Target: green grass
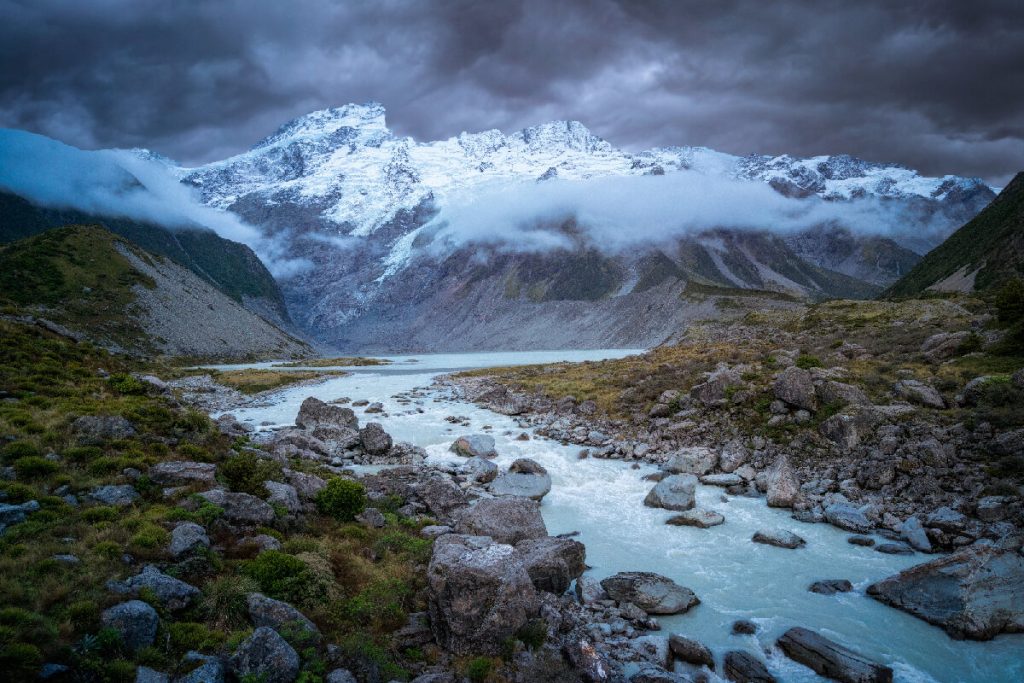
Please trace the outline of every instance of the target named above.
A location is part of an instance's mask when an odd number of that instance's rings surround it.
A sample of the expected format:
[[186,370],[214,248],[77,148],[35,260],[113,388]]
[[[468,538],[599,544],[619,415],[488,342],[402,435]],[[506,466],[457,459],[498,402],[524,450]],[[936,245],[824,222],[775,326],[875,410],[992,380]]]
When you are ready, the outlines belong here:
[[306,360],[275,364],[273,367],[289,368],[306,367],[338,367],[361,366],[376,366],[387,365],[392,362],[386,359],[366,357],[336,357],[332,358],[318,358]]
[[[343,371],[301,371],[261,369],[250,368],[238,370],[220,370],[205,369],[201,371],[208,373],[219,383],[235,389],[245,394],[252,394],[279,389],[313,379],[345,375]],[[299,366],[307,365],[303,361]]]

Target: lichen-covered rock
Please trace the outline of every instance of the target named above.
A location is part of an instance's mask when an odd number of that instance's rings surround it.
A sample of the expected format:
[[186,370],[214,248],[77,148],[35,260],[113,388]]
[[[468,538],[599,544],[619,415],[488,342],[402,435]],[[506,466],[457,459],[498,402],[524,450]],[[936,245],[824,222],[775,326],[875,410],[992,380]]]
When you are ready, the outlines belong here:
[[112,628],[117,631],[125,648],[132,652],[153,644],[159,624],[159,618],[157,612],[148,604],[140,600],[131,600],[112,607],[104,611],[101,616],[101,624],[107,628]]
[[264,683],[292,683],[299,674],[299,656],[283,637],[270,627],[263,626],[255,629],[254,633],[241,643],[231,660],[232,669],[240,679],[249,679],[258,680]]
[[787,456],[781,454],[767,473],[766,482],[767,503],[769,507],[792,507],[799,494],[799,482]]
[[472,457],[493,458],[497,457],[494,438],[485,434],[473,434],[459,437],[456,441],[452,443],[450,450],[458,455],[466,457]]
[[274,520],[275,514],[273,507],[261,499],[246,493],[234,492],[229,492],[222,489],[215,489],[198,494],[211,503],[224,509],[224,517],[227,521],[238,524],[259,526],[268,524]]
[[945,401],[939,392],[934,388],[918,380],[910,379],[906,379],[897,381],[894,386],[894,391],[896,395],[908,401],[931,408],[942,409],[946,407]]
[[698,480],[696,476],[689,474],[679,474],[666,477],[656,484],[654,488],[648,493],[644,500],[644,506],[659,508],[677,511],[684,511],[692,509],[695,505],[695,493]]
[[177,558],[198,550],[208,548],[210,544],[209,538],[204,528],[198,524],[191,522],[184,522],[177,525],[172,531],[169,549],[171,554]]
[[488,536],[500,543],[515,544],[527,539],[547,537],[547,530],[540,512],[539,502],[526,498],[512,496],[480,500],[474,505],[461,511],[456,522],[455,529],[458,534],[481,536]]
[[808,371],[792,365],[779,373],[773,383],[772,387],[775,397],[789,405],[813,412],[818,408],[818,402],[812,375]]
[[89,492],[89,497],[103,504],[121,507],[129,506],[139,498],[139,492],[131,485],[125,484],[123,485],[106,485],[95,488]]
[[224,662],[217,656],[202,654],[191,650],[184,656],[183,660],[187,666],[195,666],[188,674],[175,678],[174,683],[224,683],[225,677],[225,669]]
[[139,574],[128,579],[124,585],[133,593],[137,595],[144,589],[149,590],[166,609],[176,611],[188,607],[200,593],[198,588],[162,572],[153,565],[147,565]]
[[660,468],[673,474],[685,474],[704,475],[710,473],[718,466],[719,456],[718,452],[705,447],[690,447],[681,449],[672,455]]
[[629,602],[642,609],[649,614],[676,614],[685,612],[700,602],[696,595],[690,590],[661,575],[649,572],[621,572],[601,581],[601,585],[610,597],[620,603]]
[[325,403],[314,397],[308,397],[303,402],[296,417],[295,423],[298,427],[306,429],[314,429],[318,427],[343,427],[354,430],[358,429],[358,419],[353,411],[349,408]]
[[300,611],[288,603],[270,598],[259,593],[250,593],[247,597],[247,606],[252,624],[256,627],[266,626],[279,631],[286,628],[293,630],[297,628],[310,633],[319,635],[319,630],[313,622]]
[[152,466],[149,471],[150,480],[162,486],[181,486],[196,483],[215,484],[216,465],[211,463],[184,461],[165,461]]
[[468,506],[469,502],[465,492],[454,483],[449,476],[431,476],[417,482],[413,487],[415,494],[423,503],[434,518],[446,523],[454,520],[455,515]]
[[363,448],[369,455],[381,455],[387,453],[392,448],[393,442],[392,437],[383,429],[382,425],[376,422],[370,422],[364,428],[359,431],[360,439]]
[[571,539],[552,537],[522,540],[514,546],[532,582],[536,589],[560,595],[567,591],[573,580],[581,576],[586,568],[585,560],[586,552],[583,544]]
[[265,481],[264,486],[268,493],[267,502],[272,505],[277,505],[282,507],[288,512],[294,515],[303,509],[296,489],[293,485],[272,481]]
[[136,431],[134,424],[122,416],[114,415],[97,415],[93,416],[81,416],[72,422],[71,431],[80,445],[102,445],[104,441],[125,439],[135,435]]
[[498,475],[500,470],[494,462],[477,456],[474,456],[467,461],[464,469],[473,481],[484,484],[492,482]]

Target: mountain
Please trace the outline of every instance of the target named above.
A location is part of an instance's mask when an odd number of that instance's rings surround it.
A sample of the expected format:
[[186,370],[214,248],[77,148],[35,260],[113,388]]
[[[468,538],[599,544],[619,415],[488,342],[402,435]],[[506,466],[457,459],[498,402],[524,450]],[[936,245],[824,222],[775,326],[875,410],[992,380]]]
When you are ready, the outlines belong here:
[[928,291],[982,291],[994,289],[1010,279],[1024,277],[1024,172],[1020,172],[984,210],[954,233],[944,242],[926,255],[910,272],[891,287],[886,293],[892,296],[912,296]]
[[[384,107],[371,103],[315,112],[290,122],[243,154],[197,168],[167,167],[210,206],[234,213],[285,243],[290,257],[310,260],[314,267],[281,283],[295,321],[315,338],[350,350],[405,350],[650,345],[695,318],[719,315],[713,300],[743,292],[771,298],[872,297],[906,273],[926,251],[987,204],[995,193],[979,179],[948,176],[930,179],[900,166],[871,163],[843,155],[802,159],[789,156],[732,156],[701,147],[665,147],[634,153],[618,149],[575,121],[550,122],[507,135],[494,129],[426,143],[394,135],[386,125]],[[669,206],[645,225],[599,233],[581,212],[536,216],[537,230],[513,232],[494,211],[519,211],[539,194],[573,191],[587,200],[620,180],[639,196],[673,181],[699,199],[707,182],[711,218],[691,229],[657,232]],[[713,218],[732,209],[732,191],[756,195],[782,223],[795,209],[808,215],[796,229],[753,214],[748,227],[742,214],[720,225]],[[448,213],[469,206],[469,236],[453,238]],[[559,243],[549,250],[524,246],[526,239],[542,235]],[[629,233],[646,231],[656,238],[622,243]],[[650,202],[672,200],[673,185]]]
[[252,313],[190,270],[163,256],[155,255],[100,226],[68,226],[43,232],[0,247],[0,301],[7,306],[7,316],[38,318],[53,329],[66,329],[69,336],[87,339],[102,346],[135,354],[156,354],[221,359],[276,358],[310,355],[314,352],[307,344]]

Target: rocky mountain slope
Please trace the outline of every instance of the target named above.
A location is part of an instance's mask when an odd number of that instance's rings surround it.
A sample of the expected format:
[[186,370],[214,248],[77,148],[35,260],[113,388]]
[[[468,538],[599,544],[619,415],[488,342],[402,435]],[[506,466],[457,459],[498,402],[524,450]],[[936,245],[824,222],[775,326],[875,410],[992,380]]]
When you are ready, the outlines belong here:
[[[386,127],[384,107],[371,103],[321,111],[296,119],[243,154],[195,169],[169,167],[185,183],[194,186],[209,205],[233,212],[281,239],[293,257],[309,259],[315,267],[283,284],[287,301],[299,324],[320,339],[348,348],[439,349],[488,348],[509,329],[525,348],[537,343],[577,346],[657,343],[661,329],[638,333],[634,324],[653,305],[676,322],[703,315],[677,296],[688,285],[771,291],[799,297],[871,296],[906,273],[921,254],[978,211],[995,195],[981,180],[955,177],[925,178],[908,169],[847,157],[734,156],[699,147],[670,147],[632,153],[618,149],[577,122],[552,122],[507,135],[495,130],[426,143],[397,136]],[[517,234],[502,234],[503,226],[483,215],[475,221],[487,234],[481,239],[445,240],[447,208],[498,203],[502,192],[529,192],[541,185],[557,189],[605,179],[675,178],[685,185],[708,181],[742,189],[770,187],[791,208],[822,213],[821,221],[804,221],[800,230],[738,229],[735,224],[656,234],[653,240],[612,248],[592,232],[593,222],[577,215],[537,216],[538,228],[561,246],[548,251],[524,247]],[[558,319],[557,327],[530,321]],[[729,197],[712,200],[720,207]]]
[[1015,278],[1024,277],[1024,173],[1018,173],[987,208],[967,223],[931,252],[908,273],[887,291],[894,296],[911,296],[928,291],[982,291],[994,289]]
[[165,257],[154,255],[99,226],[71,226],[47,231],[0,247],[0,300],[9,306],[8,315],[38,318],[53,329],[56,322],[69,336],[84,338],[110,348],[138,353],[225,359],[302,356],[313,354],[309,345],[253,313],[190,270]]

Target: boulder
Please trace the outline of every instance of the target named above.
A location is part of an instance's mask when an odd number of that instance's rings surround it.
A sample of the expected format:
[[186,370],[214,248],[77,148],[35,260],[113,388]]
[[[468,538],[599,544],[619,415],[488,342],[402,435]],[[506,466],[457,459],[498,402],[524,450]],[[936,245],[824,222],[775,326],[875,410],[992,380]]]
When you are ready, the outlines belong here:
[[392,437],[383,429],[382,425],[376,422],[371,422],[359,431],[360,442],[365,452],[371,455],[381,455],[389,452],[393,444]]
[[245,680],[258,680],[262,683],[292,683],[299,674],[299,656],[291,645],[271,627],[261,626],[242,642],[231,659],[232,668],[238,678]]
[[690,589],[681,586],[668,578],[651,572],[621,572],[610,577],[603,579],[600,583],[611,599],[621,603],[630,602],[650,614],[676,614],[685,612],[701,602]]
[[689,474],[675,474],[667,477],[657,483],[644,499],[644,506],[659,508],[677,511],[684,511],[692,509],[695,505],[695,492],[698,481],[696,476]]
[[224,683],[225,677],[225,669],[223,661],[218,656],[206,655],[193,651],[189,651],[182,660],[188,665],[196,662],[200,663],[186,675],[174,679],[174,683]]
[[831,380],[822,383],[816,387],[816,392],[821,404],[825,405],[848,406],[846,405],[863,406],[871,405],[870,399],[859,387]]
[[451,446],[450,450],[458,455],[466,457],[471,457],[494,458],[498,455],[495,449],[495,441],[493,437],[485,434],[473,434],[459,437]]
[[497,543],[516,544],[523,540],[546,537],[548,533],[540,512],[540,504],[536,501],[526,498],[510,496],[480,500],[474,505],[461,511],[456,521],[455,530],[458,534],[492,537]]
[[706,406],[712,406],[726,399],[730,389],[741,387],[744,383],[740,374],[736,369],[721,367],[709,374],[705,382],[691,387],[690,396],[699,401]]
[[692,509],[673,516],[666,520],[666,524],[678,526],[684,526],[695,527],[704,529],[723,524],[725,520],[724,516],[717,512],[711,510],[699,509]]
[[723,664],[723,674],[727,680],[737,683],[776,683],[776,679],[769,672],[763,662],[751,653],[744,651],[731,651],[726,653]]
[[172,531],[169,549],[171,554],[176,558],[189,554],[197,550],[208,548],[211,543],[204,528],[198,524],[191,522],[184,522],[177,525]]
[[571,539],[551,537],[524,540],[517,543],[515,548],[534,586],[538,590],[561,595],[567,591],[573,580],[581,576],[586,568],[585,559],[586,555],[585,546],[581,543]]
[[500,471],[498,467],[493,461],[482,458],[478,456],[474,456],[467,461],[464,469],[472,481],[484,484],[492,482],[498,475]]
[[733,473],[719,473],[717,474],[710,474],[702,476],[699,479],[702,484],[722,487],[737,486],[743,484],[744,480],[739,474]]
[[752,537],[752,542],[788,549],[795,549],[805,545],[806,541],[794,533],[784,530],[758,530]]
[[660,666],[649,664],[644,664],[628,678],[629,683],[690,683],[692,679],[687,676],[671,672]]
[[322,478],[318,476],[295,470],[285,468],[283,472],[287,480],[296,490],[301,500],[308,502],[315,500],[316,496],[326,485],[326,481]]
[[779,373],[772,384],[772,389],[775,397],[791,406],[813,412],[817,409],[818,405],[817,397],[811,373],[795,366],[791,366]]
[[970,336],[970,332],[964,331],[946,333],[938,333],[926,338],[921,347],[921,351],[929,361],[936,363],[950,358],[957,354],[959,349]]
[[278,631],[286,629],[294,629],[299,628],[309,633],[320,634],[319,630],[315,624],[296,608],[285,602],[270,598],[259,593],[250,593],[246,599],[251,622],[256,627],[269,627]]
[[114,606],[104,611],[101,615],[101,625],[106,628],[112,628],[117,631],[125,648],[130,651],[135,651],[153,644],[159,624],[159,618],[155,608],[140,600],[131,600]]
[[844,449],[849,450],[859,445],[863,437],[865,429],[870,424],[861,413],[841,412],[827,418],[819,425],[818,430],[823,436]]
[[133,594],[137,595],[144,589],[149,590],[165,608],[171,611],[176,611],[189,606],[196,597],[200,595],[199,589],[185,582],[161,572],[155,565],[146,565],[139,574],[125,581],[125,585]]
[[623,645],[631,651],[625,658],[638,661],[642,664],[646,663],[661,668],[671,667],[671,652],[666,637],[653,634],[636,636],[629,640]]
[[913,403],[928,407],[940,409],[946,408],[946,404],[940,393],[934,388],[918,380],[910,379],[898,380],[894,385],[894,391],[897,396]]
[[457,655],[474,654],[497,654],[501,652],[504,642],[511,637],[535,615],[539,607],[537,594],[519,555],[512,546],[483,537],[449,534],[436,540],[427,573],[427,582],[431,628],[438,645]]
[[339,668],[328,673],[324,679],[325,683],[358,683],[358,682],[354,675],[348,670]]
[[356,516],[355,520],[360,523],[369,528],[383,528],[386,524],[386,519],[384,515],[379,509],[372,507],[366,507],[364,511]]
[[383,403],[379,402],[374,402],[369,404],[366,408],[364,412],[368,414],[379,414],[384,412],[384,407]]
[[1024,556],[1014,550],[979,544],[923,564],[914,566],[868,587],[868,594],[881,602],[898,608],[944,629],[951,636],[958,639],[988,640],[1001,633],[1024,633]]
[[867,533],[874,527],[863,511],[847,503],[833,503],[825,508],[824,512],[825,518],[832,525],[842,529],[856,533]]
[[719,467],[723,473],[733,473],[747,462],[748,456],[748,451],[739,441],[731,441],[724,446],[719,457]]
[[82,416],[74,420],[71,426],[71,431],[79,445],[102,445],[105,441],[126,439],[137,434],[134,424],[122,416],[112,415],[96,415],[94,416]]
[[671,634],[668,641],[671,652],[678,660],[697,666],[705,666],[712,670],[716,668],[713,654],[710,649],[698,641],[676,634]]
[[805,628],[795,627],[785,632],[777,641],[778,647],[790,658],[810,668],[820,675],[845,683],[893,683],[893,670],[889,667],[875,663],[851,650]]
[[852,582],[844,579],[833,579],[829,580],[822,580],[812,583],[808,589],[811,592],[823,595],[832,595],[842,592],[849,592],[853,590]]
[[300,512],[303,507],[296,489],[293,485],[272,481],[265,481],[264,486],[268,492],[267,503],[280,506],[292,514]]
[[900,528],[900,535],[911,547],[918,551],[927,553],[932,551],[932,547],[926,531],[917,517],[911,516],[904,521]]
[[539,501],[551,490],[551,477],[541,465],[530,459],[517,459],[512,464],[507,472],[499,476],[489,485],[488,489],[494,496],[517,496],[524,497]]
[[687,474],[704,475],[710,473],[718,466],[719,454],[711,449],[703,447],[688,447],[680,450],[673,454],[660,468],[672,474]]
[[968,525],[968,521],[963,514],[949,507],[943,506],[930,513],[926,519],[926,523],[928,527],[937,528],[945,532],[955,534],[963,532]]
[[260,526],[270,524],[275,518],[275,513],[273,507],[261,499],[249,494],[237,492],[229,492],[222,489],[214,489],[198,494],[211,503],[224,509],[224,519],[235,524]]
[[152,466],[149,471],[149,477],[153,482],[162,486],[186,486],[194,483],[215,484],[216,465],[211,463],[184,461],[165,461]]
[[358,418],[350,408],[325,403],[314,397],[308,397],[302,403],[295,420],[297,426],[311,431],[317,427],[342,427],[353,430],[358,429]]
[[731,633],[734,635],[754,635],[757,631],[757,626],[754,622],[744,619],[734,621],[731,627]]
[[874,547],[876,552],[893,555],[913,555],[914,553],[913,549],[908,545],[901,543],[880,543]]
[[787,456],[781,454],[775,461],[772,467],[767,471],[766,484],[767,503],[769,507],[792,507],[799,494],[799,482]]
[[413,487],[414,493],[424,504],[432,516],[441,521],[446,523],[453,520],[456,513],[465,508],[469,502],[465,492],[447,476],[439,475],[425,478],[417,482]]
[[979,499],[976,508],[976,515],[981,521],[991,523],[1003,520],[1009,513],[1009,506],[1010,498],[1003,496],[987,496]]
[[133,502],[139,498],[139,494],[132,485],[124,484],[126,485],[106,485],[95,488],[89,492],[89,496],[93,499],[106,505],[110,505],[120,507],[130,506]]

